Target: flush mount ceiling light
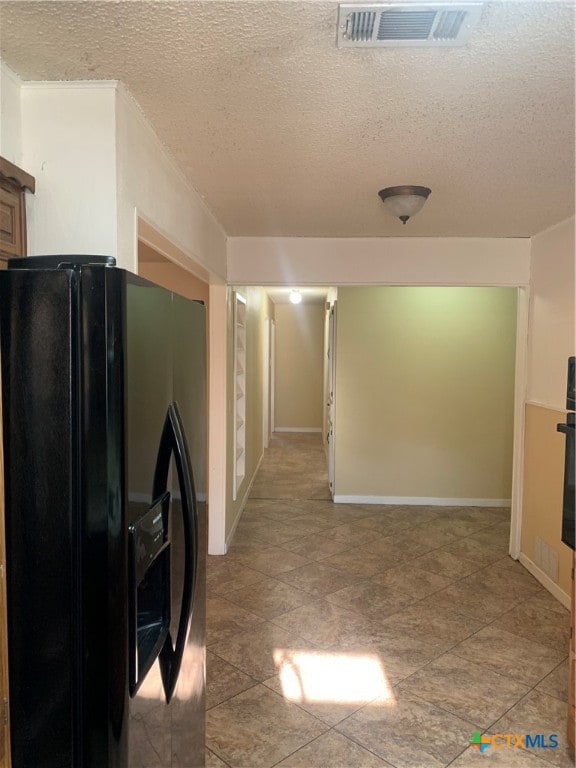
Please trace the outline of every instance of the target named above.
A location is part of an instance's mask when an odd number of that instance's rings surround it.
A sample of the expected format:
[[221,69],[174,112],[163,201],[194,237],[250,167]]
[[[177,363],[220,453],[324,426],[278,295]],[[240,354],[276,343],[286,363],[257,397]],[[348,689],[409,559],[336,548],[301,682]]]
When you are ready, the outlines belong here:
[[378,192],[385,206],[393,215],[398,217],[405,224],[410,217],[413,216],[421,210],[432,189],[422,186],[404,185],[385,188]]
[[294,304],[299,304],[302,300],[302,296],[300,290],[296,289],[292,289],[290,292],[289,297],[290,302]]

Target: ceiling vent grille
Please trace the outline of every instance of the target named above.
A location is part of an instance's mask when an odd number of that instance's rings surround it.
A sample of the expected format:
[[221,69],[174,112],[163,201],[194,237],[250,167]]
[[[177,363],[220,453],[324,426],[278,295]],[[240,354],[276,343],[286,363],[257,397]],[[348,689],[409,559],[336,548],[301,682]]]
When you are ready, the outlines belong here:
[[478,2],[427,5],[405,4],[379,4],[363,5],[341,4],[339,8],[338,29],[338,47],[452,46],[463,45],[469,38],[474,27],[481,15],[482,3]]

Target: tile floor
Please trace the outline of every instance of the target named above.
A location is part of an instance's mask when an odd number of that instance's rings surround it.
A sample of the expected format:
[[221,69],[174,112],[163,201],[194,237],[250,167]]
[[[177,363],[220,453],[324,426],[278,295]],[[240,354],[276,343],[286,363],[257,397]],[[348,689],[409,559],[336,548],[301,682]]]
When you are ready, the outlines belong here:
[[[262,463],[228,555],[208,558],[207,767],[213,768],[431,768],[485,765],[536,768],[573,766],[566,750],[565,729],[567,689],[568,612],[519,565],[507,556],[509,513],[507,509],[334,505],[329,498],[323,448],[318,434],[275,435]],[[484,754],[467,746],[473,733],[558,734],[557,749],[489,748]]]

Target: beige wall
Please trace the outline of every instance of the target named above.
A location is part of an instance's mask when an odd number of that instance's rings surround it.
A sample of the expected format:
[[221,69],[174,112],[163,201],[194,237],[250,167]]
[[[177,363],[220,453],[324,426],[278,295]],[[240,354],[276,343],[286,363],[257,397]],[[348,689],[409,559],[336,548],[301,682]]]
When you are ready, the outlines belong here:
[[526,238],[415,238],[410,237],[388,238],[316,238],[294,237],[232,237],[227,240],[228,281],[239,284],[277,285],[412,285],[511,286],[528,285],[530,277],[530,240]]
[[[250,286],[237,286],[228,289],[227,410],[227,471],[226,494],[226,517],[225,534],[228,541],[236,524],[250,486],[263,454],[263,369],[265,318],[274,316],[272,305],[262,288]],[[234,343],[234,324],[233,302],[234,290],[238,291],[246,300],[246,418],[245,476],[238,490],[236,501],[233,497],[233,484],[235,437],[234,431],[231,427],[234,423]]]
[[[209,300],[209,285],[177,265],[165,260],[154,262],[139,260],[138,269],[139,275],[189,299],[202,301],[207,307]],[[148,247],[139,245],[139,253]]]
[[304,304],[277,304],[275,308],[276,330],[275,405],[275,428],[279,430],[314,429],[321,430],[323,419],[323,369],[324,347],[324,324],[325,312],[324,305]]
[[521,560],[529,567],[541,568],[542,563],[537,563],[535,541],[537,536],[557,553],[559,565],[558,586],[567,596],[570,592],[571,557],[569,548],[561,542],[562,489],[564,456],[564,436],[556,432],[556,424],[564,420],[567,357],[576,354],[575,333],[575,264],[574,218],[536,236],[532,241],[532,274],[529,319],[528,371],[525,439],[524,444],[524,481],[522,515]]
[[356,288],[338,288],[337,338],[335,495],[413,499],[510,499],[511,484],[516,308],[516,290],[507,288]]

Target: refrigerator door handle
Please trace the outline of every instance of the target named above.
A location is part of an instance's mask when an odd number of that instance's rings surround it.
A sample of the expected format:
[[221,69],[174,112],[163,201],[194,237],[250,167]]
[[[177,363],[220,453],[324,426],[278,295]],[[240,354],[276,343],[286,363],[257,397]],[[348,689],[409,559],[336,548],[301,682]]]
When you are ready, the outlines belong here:
[[174,456],[180,490],[183,521],[185,558],[184,563],[184,580],[177,634],[174,645],[170,633],[159,655],[160,666],[166,700],[170,702],[176,686],[186,642],[195,584],[198,558],[197,507],[192,468],[182,422],[176,402],[169,405],[160,443],[154,479],[153,497],[157,498],[166,491],[168,484],[168,476],[171,456]]

